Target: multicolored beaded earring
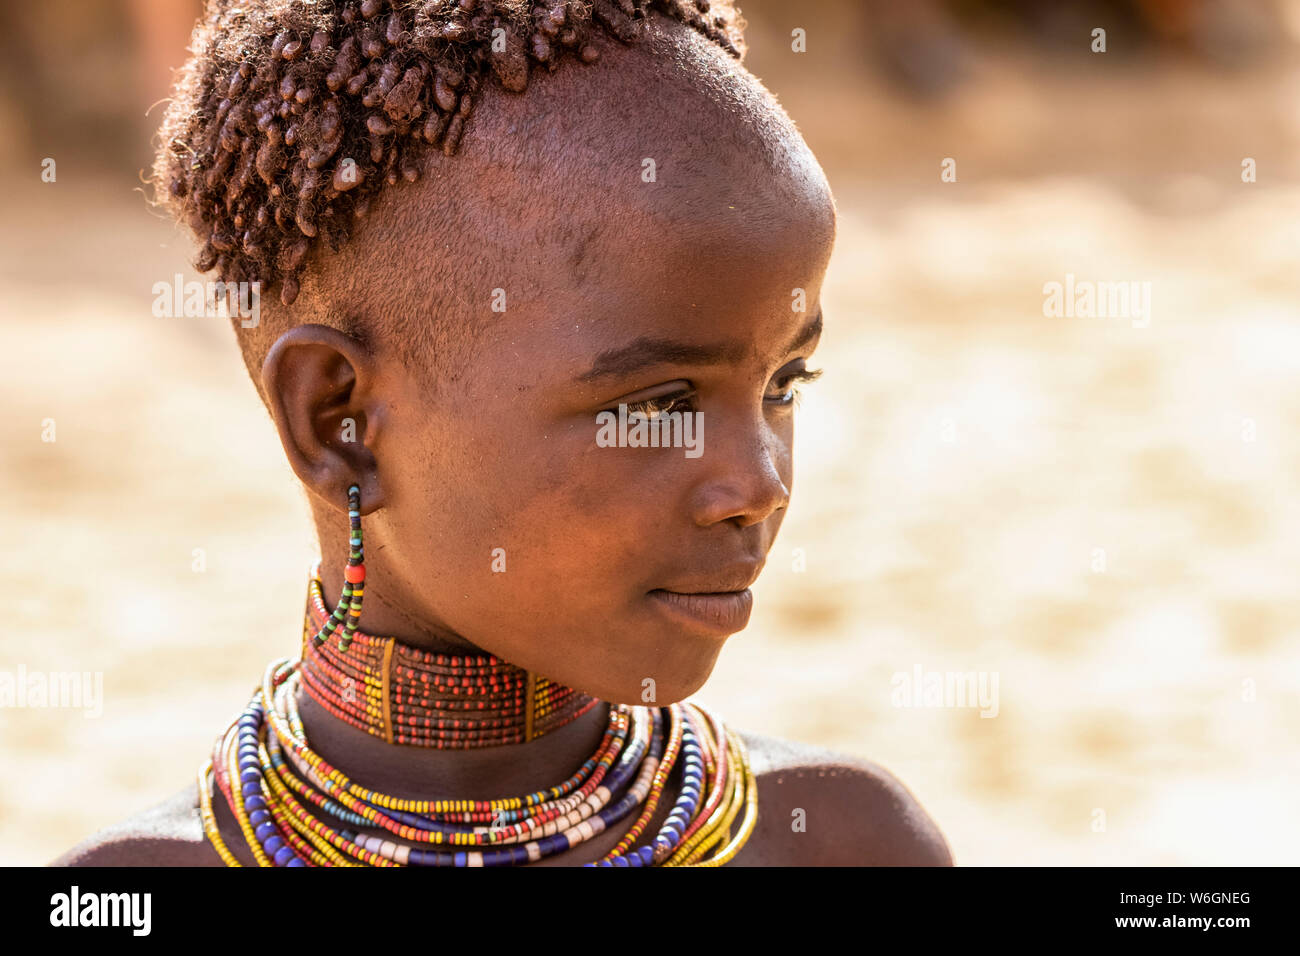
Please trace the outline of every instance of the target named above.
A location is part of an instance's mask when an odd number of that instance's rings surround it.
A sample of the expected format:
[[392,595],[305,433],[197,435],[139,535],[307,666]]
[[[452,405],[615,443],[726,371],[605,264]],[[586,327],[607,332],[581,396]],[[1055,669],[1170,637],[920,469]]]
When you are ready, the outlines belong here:
[[350,555],[345,571],[345,583],[342,589],[339,602],[328,619],[312,639],[315,646],[323,645],[340,625],[345,625],[339,641],[339,651],[347,651],[358,628],[364,589],[365,572],[360,515],[360,486],[352,485],[348,490],[348,511],[350,523]]

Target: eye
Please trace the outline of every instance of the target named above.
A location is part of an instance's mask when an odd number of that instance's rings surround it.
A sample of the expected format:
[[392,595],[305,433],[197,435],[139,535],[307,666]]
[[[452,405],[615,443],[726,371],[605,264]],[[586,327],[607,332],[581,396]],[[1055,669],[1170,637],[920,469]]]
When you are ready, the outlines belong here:
[[687,392],[679,392],[638,401],[626,403],[628,416],[639,415],[649,420],[656,420],[659,416],[675,412],[689,412],[693,410],[694,398],[696,393],[692,390]]
[[798,366],[782,370],[772,379],[772,386],[777,389],[776,394],[766,394],[764,400],[770,404],[778,406],[789,406],[795,402],[801,391],[800,386],[813,382],[821,376],[822,370],[812,370],[805,368],[801,359]]

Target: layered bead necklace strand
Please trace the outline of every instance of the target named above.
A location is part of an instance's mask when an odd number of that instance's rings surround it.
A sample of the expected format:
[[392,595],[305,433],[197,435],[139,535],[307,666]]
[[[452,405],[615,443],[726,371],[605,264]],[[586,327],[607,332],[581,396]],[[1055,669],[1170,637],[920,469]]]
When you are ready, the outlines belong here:
[[[730,861],[752,835],[757,819],[757,785],[743,741],[713,713],[694,701],[662,707],[610,705],[607,729],[595,752],[566,780],[528,795],[485,800],[415,800],[390,796],[361,786],[312,751],[296,706],[300,688],[336,717],[395,744],[444,748],[493,746],[527,741],[565,725],[601,702],[488,655],[447,657],[365,633],[357,627],[363,575],[358,508],[351,495],[352,547],[345,591],[333,616],[327,618],[317,564],[310,581],[301,656],[272,662],[246,708],[217,740],[211,758],[199,771],[200,811],[206,836],[229,867],[241,865],[218,832],[212,806],[215,788],[225,799],[258,866],[514,866],[561,854],[638,813],[616,846],[592,866],[718,866]],[[671,772],[681,768],[680,789],[674,806],[653,840],[637,848],[659,804]],[[322,640],[345,622],[346,651]]]

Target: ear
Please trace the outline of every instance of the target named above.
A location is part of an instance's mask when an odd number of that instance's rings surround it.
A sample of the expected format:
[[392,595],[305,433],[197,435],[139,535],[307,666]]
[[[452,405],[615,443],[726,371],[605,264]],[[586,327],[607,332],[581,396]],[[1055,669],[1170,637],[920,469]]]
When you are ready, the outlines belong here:
[[336,509],[346,510],[348,487],[360,485],[362,514],[369,514],[385,504],[374,451],[380,441],[385,409],[379,395],[377,366],[363,344],[342,332],[319,324],[305,324],[285,332],[270,349],[262,367],[262,382],[281,441],[292,468],[308,490]]

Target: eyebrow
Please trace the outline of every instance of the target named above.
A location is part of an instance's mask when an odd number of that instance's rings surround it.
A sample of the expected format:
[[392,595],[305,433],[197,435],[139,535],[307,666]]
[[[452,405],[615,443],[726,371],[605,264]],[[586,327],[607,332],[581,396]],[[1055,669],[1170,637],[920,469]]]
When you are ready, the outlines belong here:
[[[737,364],[744,358],[747,348],[736,341],[703,346],[667,339],[642,336],[625,346],[598,353],[590,369],[578,376],[577,381],[586,383],[612,377],[622,377],[660,364],[702,365]],[[794,351],[816,338],[822,331],[822,313],[820,309],[812,321],[802,328],[786,350]]]

